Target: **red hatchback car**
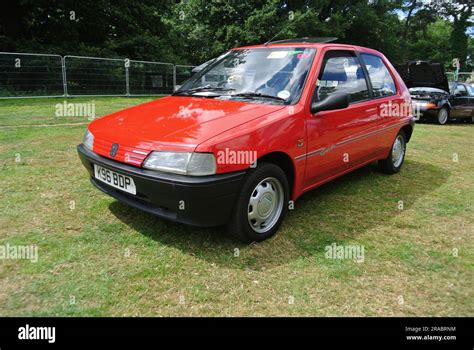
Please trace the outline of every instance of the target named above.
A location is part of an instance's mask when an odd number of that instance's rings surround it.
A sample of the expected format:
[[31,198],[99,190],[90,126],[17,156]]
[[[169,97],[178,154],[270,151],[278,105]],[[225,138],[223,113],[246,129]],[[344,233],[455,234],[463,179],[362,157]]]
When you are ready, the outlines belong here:
[[376,160],[384,173],[392,174],[399,171],[404,160],[406,143],[410,140],[414,125],[409,92],[394,68],[382,54],[374,50],[357,46],[318,42],[308,39],[295,39],[233,49],[211,62],[180,87],[173,95],[107,115],[90,123],[82,144],[78,146],[79,155],[95,186],[119,201],[166,219],[203,227],[227,224],[229,231],[244,242],[261,241],[270,237],[278,230],[290,205],[305,192]]

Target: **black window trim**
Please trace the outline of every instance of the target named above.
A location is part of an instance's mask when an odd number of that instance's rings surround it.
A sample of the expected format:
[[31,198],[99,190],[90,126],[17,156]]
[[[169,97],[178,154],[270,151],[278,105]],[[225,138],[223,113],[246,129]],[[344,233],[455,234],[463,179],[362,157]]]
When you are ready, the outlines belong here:
[[[357,51],[357,54],[363,66],[363,69],[369,81],[371,95],[373,100],[395,96],[399,93],[399,89],[396,83],[396,79],[394,77],[392,73],[385,63],[383,59],[383,58],[376,54],[364,52],[365,51]],[[395,93],[389,95],[383,96],[374,96],[373,91],[373,87],[370,78],[370,76],[364,62],[362,56],[362,54],[367,55],[369,55],[377,58],[381,60],[382,64],[385,66],[391,77],[396,89]]]
[[[373,97],[372,92],[371,86],[369,83],[367,73],[365,67],[358,54],[357,50],[342,48],[344,49],[335,48],[333,49],[329,49],[325,52],[323,57],[319,74],[321,74],[321,69],[324,69],[326,64],[325,60],[327,54],[334,51],[341,52],[345,52],[350,54],[354,57],[361,67],[363,71],[364,76],[366,83],[367,88],[369,97],[366,99],[355,101],[353,101],[349,102],[349,106],[350,106],[369,101],[373,100],[372,95]],[[317,82],[319,80],[319,76],[315,78],[317,78]],[[313,90],[313,94],[314,96],[314,92]]]

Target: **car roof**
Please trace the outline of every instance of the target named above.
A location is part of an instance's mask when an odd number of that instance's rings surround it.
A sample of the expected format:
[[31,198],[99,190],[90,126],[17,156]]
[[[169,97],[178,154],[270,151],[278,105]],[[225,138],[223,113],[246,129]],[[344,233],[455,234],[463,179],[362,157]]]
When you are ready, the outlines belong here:
[[295,38],[279,40],[271,40],[265,43],[264,45],[271,43],[303,43],[301,42],[308,43],[326,43],[335,41],[339,38],[335,37],[306,37],[302,38]]
[[250,45],[234,48],[232,50],[250,49],[263,48],[280,48],[289,47],[310,48],[314,48],[319,49],[329,47],[332,49],[364,51],[364,52],[382,55],[381,53],[373,49],[355,45],[343,44],[334,43],[330,42],[321,42],[299,41],[293,41],[289,42],[271,42],[267,44]]

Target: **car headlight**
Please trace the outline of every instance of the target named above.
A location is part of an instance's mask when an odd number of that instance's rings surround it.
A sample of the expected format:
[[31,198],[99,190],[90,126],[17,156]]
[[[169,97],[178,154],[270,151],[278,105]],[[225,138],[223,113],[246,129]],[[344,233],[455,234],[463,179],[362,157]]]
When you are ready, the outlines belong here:
[[183,175],[200,176],[212,175],[216,173],[216,163],[214,155],[210,153],[172,152],[162,151],[154,151],[146,159],[143,165],[144,168]]
[[87,130],[85,134],[83,139],[83,143],[85,147],[92,151],[93,148],[94,138],[93,134],[88,130]]

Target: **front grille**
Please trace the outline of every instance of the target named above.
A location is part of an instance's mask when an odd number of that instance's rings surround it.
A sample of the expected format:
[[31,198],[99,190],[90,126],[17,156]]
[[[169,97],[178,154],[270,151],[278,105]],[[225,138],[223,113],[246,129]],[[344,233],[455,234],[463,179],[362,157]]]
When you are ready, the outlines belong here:
[[141,149],[120,144],[116,155],[113,157],[110,156],[110,152],[113,142],[95,138],[93,148],[94,152],[100,155],[120,162],[137,166],[141,166],[143,162],[148,155],[149,151]]

